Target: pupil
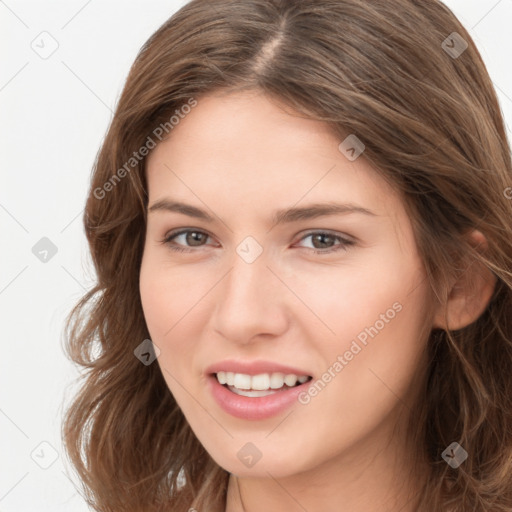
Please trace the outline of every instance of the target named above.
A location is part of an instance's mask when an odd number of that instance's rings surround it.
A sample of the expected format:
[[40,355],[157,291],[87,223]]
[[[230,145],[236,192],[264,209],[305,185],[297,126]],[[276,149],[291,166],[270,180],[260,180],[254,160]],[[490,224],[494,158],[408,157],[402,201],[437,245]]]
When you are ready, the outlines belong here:
[[[204,234],[196,232],[192,232],[187,234],[187,243],[189,243],[189,245],[200,245],[201,239],[204,235]],[[195,243],[195,242],[199,242],[200,243]]]
[[328,238],[328,239],[332,238],[331,235],[325,234],[318,234],[313,237],[314,240],[319,240],[320,238],[320,243],[323,244],[321,243],[325,244],[325,239],[323,242],[322,239]]

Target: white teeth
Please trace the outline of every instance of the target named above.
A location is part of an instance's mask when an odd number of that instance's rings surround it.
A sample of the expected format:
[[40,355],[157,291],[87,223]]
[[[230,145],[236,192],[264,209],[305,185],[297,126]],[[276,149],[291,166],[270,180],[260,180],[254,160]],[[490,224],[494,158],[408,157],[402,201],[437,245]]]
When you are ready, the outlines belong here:
[[295,385],[297,381],[297,376],[294,374],[288,374],[290,375],[286,375],[284,379],[285,384],[290,387]]
[[239,389],[243,389],[247,390],[251,389],[251,380],[252,380],[250,375],[235,373],[234,378],[234,382],[233,386]]
[[273,389],[278,389],[284,386],[284,374],[280,373],[273,373],[270,378],[270,388]]
[[269,374],[258,374],[260,375],[253,376],[251,380],[251,388],[254,390],[266,390],[269,388],[270,384],[270,378]]
[[309,377],[304,375],[300,376],[293,374],[286,375],[278,372],[270,374],[266,373],[253,376],[252,375],[221,371],[216,374],[218,382],[222,385],[226,384],[231,388],[239,390],[251,390],[250,394],[243,393],[244,396],[266,396],[259,394],[253,394],[253,392],[260,391],[280,389],[285,385],[289,387],[293,387],[298,383],[302,384],[308,381]]
[[240,390],[233,386],[230,386],[229,389],[234,393],[242,396],[251,397],[258,397],[267,396],[271,394],[274,394],[278,391],[270,390]]

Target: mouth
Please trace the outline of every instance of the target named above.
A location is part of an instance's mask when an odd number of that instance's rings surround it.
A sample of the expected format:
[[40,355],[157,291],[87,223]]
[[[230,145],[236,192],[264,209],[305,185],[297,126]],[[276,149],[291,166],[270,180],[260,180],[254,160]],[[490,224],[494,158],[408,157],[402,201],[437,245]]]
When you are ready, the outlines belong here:
[[208,374],[208,380],[209,388],[213,398],[223,411],[234,417],[246,420],[264,420],[275,416],[283,412],[294,404],[297,404],[299,396],[309,387],[313,379],[310,375],[301,375],[279,372],[250,374],[231,372],[223,370]]
[[240,396],[255,398],[268,396],[277,393],[283,392],[301,385],[309,381],[313,378],[308,375],[285,374],[280,372],[268,373],[263,373],[252,376],[248,374],[220,371],[212,375],[217,379],[218,383],[227,389],[231,392]]

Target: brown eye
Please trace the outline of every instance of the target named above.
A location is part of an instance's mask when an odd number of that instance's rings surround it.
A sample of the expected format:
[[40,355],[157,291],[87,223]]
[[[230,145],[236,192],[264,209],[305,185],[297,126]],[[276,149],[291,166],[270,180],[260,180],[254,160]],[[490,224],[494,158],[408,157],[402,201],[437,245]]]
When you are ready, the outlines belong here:
[[205,233],[194,231],[190,231],[186,233],[185,234],[185,239],[188,245],[195,246],[201,245],[201,242],[207,239],[208,237]]
[[316,249],[324,249],[330,247],[331,247],[331,243],[335,242],[335,238],[331,235],[323,233],[319,233],[321,234],[316,234],[312,235],[312,242]]
[[304,236],[301,240],[311,239],[311,243],[312,247],[309,248],[319,254],[323,254],[340,251],[341,250],[347,250],[349,246],[354,245],[355,242],[338,235],[327,232],[318,231],[316,232],[312,232]]
[[[170,232],[162,241],[162,243],[168,245],[170,249],[177,251],[184,252],[191,251],[186,247],[200,247],[210,238],[208,234],[201,231],[188,229],[190,230],[181,230],[177,232]],[[181,237],[180,244],[175,242]]]

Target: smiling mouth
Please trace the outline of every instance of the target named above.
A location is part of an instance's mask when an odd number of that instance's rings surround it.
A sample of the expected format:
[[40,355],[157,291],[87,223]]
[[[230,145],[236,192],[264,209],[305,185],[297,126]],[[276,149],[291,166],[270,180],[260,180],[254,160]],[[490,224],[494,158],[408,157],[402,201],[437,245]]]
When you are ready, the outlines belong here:
[[285,374],[280,372],[270,373],[264,373],[252,376],[247,374],[220,371],[214,374],[218,382],[230,391],[238,395],[248,397],[262,397],[285,391],[292,388],[299,386],[310,381],[313,377],[306,375]]

